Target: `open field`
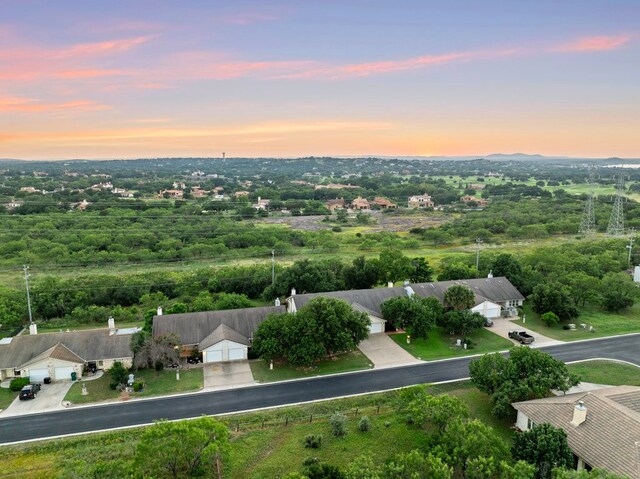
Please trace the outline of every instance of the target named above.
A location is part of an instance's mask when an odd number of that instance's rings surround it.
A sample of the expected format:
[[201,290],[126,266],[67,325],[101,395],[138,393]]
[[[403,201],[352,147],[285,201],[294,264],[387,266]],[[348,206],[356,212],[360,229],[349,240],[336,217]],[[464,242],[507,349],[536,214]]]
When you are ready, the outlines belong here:
[[[203,388],[203,371],[201,367],[187,370],[180,370],[180,381],[176,380],[176,370],[165,370],[158,373],[149,369],[140,370],[135,373],[135,380],[144,382],[145,386],[142,392],[130,393],[130,398],[154,396],[196,391]],[[118,391],[112,390],[109,386],[111,380],[109,374],[103,374],[100,378],[93,380],[76,382],[64,398],[74,404],[83,404],[102,401],[117,400],[121,395]],[[82,396],[82,384],[86,384],[88,395]]]
[[[531,306],[525,303],[523,312],[526,316],[526,327],[546,336],[563,341],[571,341],[629,333],[640,332],[640,303],[637,303],[632,307],[619,313],[608,313],[592,306],[581,309],[581,314],[574,322],[577,328],[576,330],[565,330],[561,328],[566,322],[550,327],[546,326],[539,318],[538,314],[532,311]],[[521,320],[515,320],[514,324],[522,324]],[[589,332],[589,326],[593,327],[595,331]],[[587,328],[582,328],[580,324],[586,324]]]
[[[396,454],[419,448],[425,444],[425,434],[410,427],[392,410],[396,393],[389,392],[270,410],[222,418],[229,426],[232,433],[232,451],[225,464],[224,477],[234,479],[257,478],[272,479],[292,471],[300,470],[303,459],[312,455],[324,461],[343,466],[359,455],[370,454],[376,462],[381,463]],[[122,477],[134,455],[141,429],[133,429],[123,431],[95,434],[65,439],[2,448],[3,471],[20,470],[20,478],[79,477],[77,473],[90,457],[93,464],[103,469],[105,477]],[[501,437],[510,442],[512,434],[509,423],[495,420],[490,413],[490,398],[473,388],[467,381],[429,387],[431,394],[450,394],[458,397],[468,405],[473,416],[492,426]],[[340,411],[348,415],[348,435],[340,439],[332,437],[327,422],[328,416],[335,411]],[[322,447],[312,452],[303,446],[304,437],[309,434],[323,435]],[[357,420],[365,414],[371,418],[372,430],[366,433],[357,431]]]
[[629,364],[620,363],[612,361],[587,361],[568,365],[570,372],[579,375],[584,382],[589,382],[617,386],[621,385],[640,386],[640,368]]
[[417,358],[424,360],[431,360],[473,355],[505,350],[513,346],[512,342],[495,334],[484,328],[480,330],[473,332],[469,336],[474,343],[471,348],[466,350],[462,347],[455,346],[456,340],[461,336],[450,336],[444,332],[443,328],[437,327],[430,335],[427,340],[419,339],[411,339],[411,343],[407,344],[405,333],[393,334],[389,336],[404,349]]
[[367,369],[371,369],[372,365],[368,358],[358,350],[335,356],[333,358],[323,360],[311,367],[296,367],[288,364],[274,363],[274,369],[270,371],[269,364],[265,361],[259,359],[249,362],[254,379],[258,382],[270,382],[309,377],[321,375],[332,374]]

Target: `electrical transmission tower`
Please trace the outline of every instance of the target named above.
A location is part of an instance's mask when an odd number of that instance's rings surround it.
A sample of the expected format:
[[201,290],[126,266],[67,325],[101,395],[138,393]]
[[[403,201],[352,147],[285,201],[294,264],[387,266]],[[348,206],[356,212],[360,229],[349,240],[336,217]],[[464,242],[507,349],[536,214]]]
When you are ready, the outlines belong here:
[[612,210],[607,230],[607,235],[619,236],[624,234],[624,222],[623,203],[624,195],[623,197],[624,185],[624,173],[620,172],[617,180],[616,189],[616,193]]
[[593,188],[593,170],[590,170],[589,181],[591,187],[584,210],[583,215],[579,229],[579,234],[586,236],[593,236],[596,232],[596,228],[594,206],[594,202],[595,196]]

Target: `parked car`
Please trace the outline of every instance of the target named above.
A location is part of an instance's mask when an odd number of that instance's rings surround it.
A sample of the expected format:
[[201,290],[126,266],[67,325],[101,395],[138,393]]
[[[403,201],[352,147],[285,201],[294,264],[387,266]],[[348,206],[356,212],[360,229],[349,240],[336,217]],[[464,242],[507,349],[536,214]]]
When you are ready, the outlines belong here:
[[487,327],[492,327],[494,323],[493,322],[491,319],[487,318],[485,318],[485,322],[484,326]]
[[42,387],[38,384],[31,384],[24,386],[20,392],[19,397],[20,400],[34,399]]
[[525,331],[509,331],[508,336],[513,339],[520,342],[522,344],[530,344],[534,342],[534,337],[529,334]]

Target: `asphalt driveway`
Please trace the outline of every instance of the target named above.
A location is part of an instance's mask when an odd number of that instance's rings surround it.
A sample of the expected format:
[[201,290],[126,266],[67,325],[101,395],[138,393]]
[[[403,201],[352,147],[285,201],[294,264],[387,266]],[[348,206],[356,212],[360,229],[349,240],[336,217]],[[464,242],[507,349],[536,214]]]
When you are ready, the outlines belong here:
[[72,381],[63,381],[50,384],[41,384],[42,389],[35,398],[30,400],[21,400],[17,398],[13,401],[9,407],[0,413],[0,417],[23,415],[45,412],[49,412],[64,409],[62,402],[73,383]]
[[243,386],[247,386],[255,384],[248,361],[236,361],[232,362],[203,364],[204,389],[212,389],[228,387]]
[[368,357],[374,365],[374,368],[390,367],[397,366],[420,363],[421,362],[398,345],[384,333],[369,334],[369,337],[361,342],[358,346],[362,353]]

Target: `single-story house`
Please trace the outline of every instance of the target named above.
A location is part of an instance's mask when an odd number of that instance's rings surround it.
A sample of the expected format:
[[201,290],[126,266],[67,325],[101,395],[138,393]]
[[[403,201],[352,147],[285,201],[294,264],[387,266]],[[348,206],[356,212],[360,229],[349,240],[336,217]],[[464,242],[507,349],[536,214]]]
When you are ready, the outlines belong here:
[[305,305],[311,300],[318,297],[326,297],[344,300],[356,310],[366,312],[371,320],[370,330],[370,334],[384,332],[386,321],[383,319],[380,307],[385,300],[395,297],[400,297],[409,294],[404,287],[392,287],[390,288],[381,288],[328,292],[320,293],[298,294],[293,289],[291,295],[286,301],[288,311],[294,313]]
[[204,363],[247,359],[253,336],[258,327],[270,314],[287,312],[284,306],[263,307],[161,315],[156,315],[153,319],[153,333],[155,337],[167,334],[174,334],[179,338],[183,348],[183,354],[187,355],[196,350],[201,351]]
[[619,386],[560,396],[514,403],[513,407],[518,411],[516,426],[522,431],[527,431],[536,424],[548,423],[565,431],[569,445],[574,454],[574,464],[577,469],[601,468],[629,478],[640,479],[640,413],[640,387],[626,386]]
[[427,194],[421,195],[416,195],[408,197],[408,208],[421,208],[434,207],[434,203],[431,196]]
[[130,347],[130,340],[133,330],[104,329],[69,332],[37,334],[37,328],[33,324],[30,329],[32,334],[0,339],[0,380],[15,377],[30,377],[32,382],[42,382],[45,377],[50,377],[52,381],[70,380],[73,372],[79,377],[89,362],[98,369],[109,369],[115,361],[121,361],[127,368],[132,364],[133,353]]

